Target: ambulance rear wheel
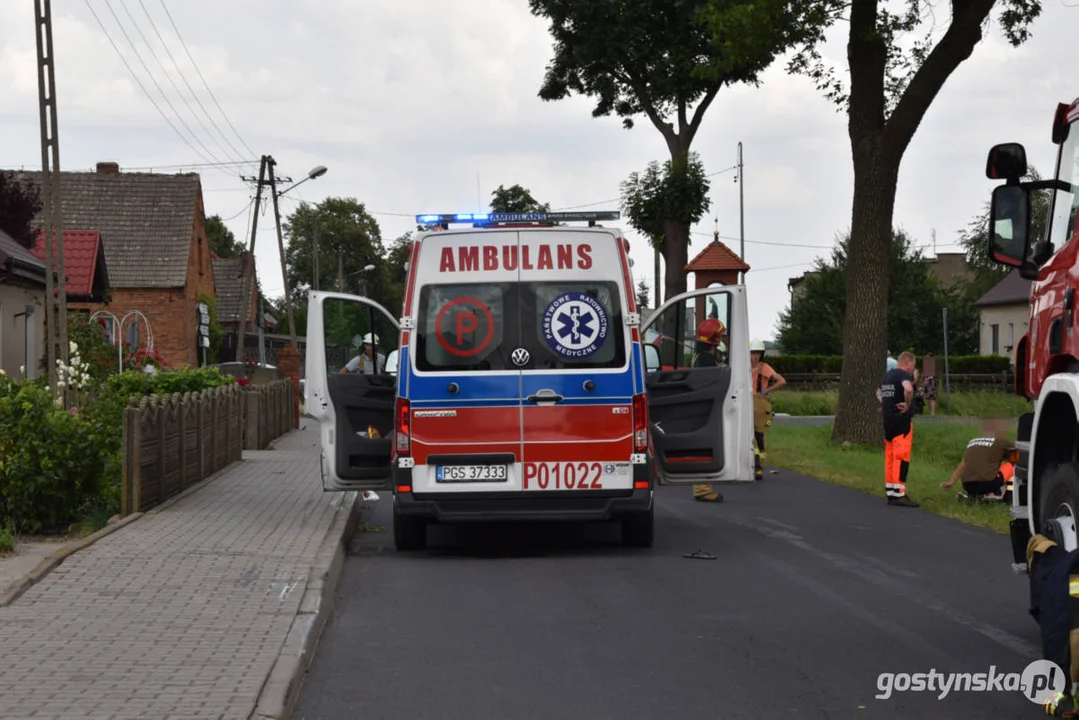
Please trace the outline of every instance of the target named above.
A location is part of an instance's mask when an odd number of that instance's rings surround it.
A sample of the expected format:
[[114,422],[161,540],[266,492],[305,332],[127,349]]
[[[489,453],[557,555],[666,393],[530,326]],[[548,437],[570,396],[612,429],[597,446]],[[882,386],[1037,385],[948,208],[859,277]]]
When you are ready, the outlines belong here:
[[427,542],[427,524],[424,519],[405,516],[395,511],[393,517],[394,544],[397,551],[408,551],[425,549]]
[[635,514],[624,517],[621,522],[622,545],[629,547],[648,548],[652,547],[654,539],[654,508],[650,508],[647,512]]

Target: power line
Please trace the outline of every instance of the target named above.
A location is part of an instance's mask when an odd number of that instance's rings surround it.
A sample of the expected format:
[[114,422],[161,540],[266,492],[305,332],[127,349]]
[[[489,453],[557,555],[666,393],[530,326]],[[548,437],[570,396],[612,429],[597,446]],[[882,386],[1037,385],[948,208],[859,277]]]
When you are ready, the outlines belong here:
[[218,110],[241,143],[251,155],[258,155],[246,143],[224,111],[210,87],[190,52],[167,7],[164,0],[160,0],[162,6],[166,14],[173,29],[181,43],[188,58]]
[[[556,212],[591,207],[616,202],[621,202],[621,196],[604,200],[572,206],[568,206],[557,208],[551,212]],[[737,169],[738,165],[735,165],[709,174],[704,177],[713,177]]]
[[[823,246],[803,244],[774,242],[756,240],[752,241],[748,239],[744,241],[748,244],[753,244],[783,247],[790,247],[807,248],[821,250],[833,250],[832,246]],[[716,237],[715,233],[708,233],[696,231],[690,234],[709,237]],[[741,239],[720,235],[719,238],[725,240],[737,241]]]
[[239,211],[233,215],[226,218],[222,218],[222,222],[226,222],[235,219],[250,209],[254,202],[254,197],[252,196],[247,204]]
[[127,170],[153,170],[182,169],[200,167],[232,167],[246,165],[257,165],[259,161],[232,161],[230,162],[216,162],[186,163],[182,164],[128,167]]
[[[146,7],[144,0],[139,0],[140,5],[149,22],[151,27],[161,44],[181,79],[184,83],[194,100],[221,137],[232,151],[236,157],[243,158],[243,153],[238,151],[208,112],[181,69]],[[203,128],[209,131],[200,119],[199,121]]]
[[209,165],[219,165],[222,163],[213,163],[194,146],[179,130],[157,103],[125,58],[99,18],[88,0],[83,0],[105,36],[124,65],[143,93],[166,122],[180,138],[197,155]]

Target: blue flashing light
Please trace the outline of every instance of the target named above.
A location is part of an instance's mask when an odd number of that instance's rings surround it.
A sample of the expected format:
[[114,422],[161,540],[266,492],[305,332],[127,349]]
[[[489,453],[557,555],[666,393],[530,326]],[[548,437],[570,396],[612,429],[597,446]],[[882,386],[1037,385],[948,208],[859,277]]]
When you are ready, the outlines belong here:
[[455,223],[482,223],[487,224],[510,223],[548,223],[582,221],[591,222],[620,219],[620,213],[616,211],[576,211],[569,212],[494,213],[466,213],[417,215],[416,220],[418,224],[443,226]]

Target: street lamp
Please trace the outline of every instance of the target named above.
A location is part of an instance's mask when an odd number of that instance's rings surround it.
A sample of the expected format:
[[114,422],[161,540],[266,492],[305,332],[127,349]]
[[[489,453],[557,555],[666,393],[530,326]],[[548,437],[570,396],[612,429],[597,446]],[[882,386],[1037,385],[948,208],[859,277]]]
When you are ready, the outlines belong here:
[[[347,274],[344,278],[349,278],[356,275],[360,275],[374,270],[376,266],[372,264],[369,264],[360,270]],[[367,290],[366,286],[366,282],[364,282],[361,289],[361,293],[366,294]],[[343,292],[344,288],[342,286],[341,291]]]
[[283,190],[277,193],[278,198],[306,181],[318,178],[326,174],[329,168],[320,165],[313,168],[309,171],[306,177]]

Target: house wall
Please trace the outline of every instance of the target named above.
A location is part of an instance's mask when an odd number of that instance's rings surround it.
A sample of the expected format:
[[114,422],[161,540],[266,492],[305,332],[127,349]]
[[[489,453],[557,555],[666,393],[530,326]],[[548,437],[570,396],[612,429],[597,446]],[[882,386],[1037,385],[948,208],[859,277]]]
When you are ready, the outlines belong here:
[[[980,355],[998,354],[1009,356],[1014,364],[1015,348],[1028,326],[1030,307],[1028,302],[1014,304],[984,307],[980,309]],[[995,354],[993,346],[993,326],[997,327],[997,345]]]
[[188,281],[185,290],[186,311],[189,322],[184,329],[185,342],[188,349],[187,364],[194,366],[201,364],[202,353],[198,343],[198,336],[196,316],[196,308],[199,294],[213,295],[215,290],[212,266],[212,259],[205,227],[205,215],[200,191],[195,213],[187,272]]
[[[27,288],[6,282],[0,284],[0,369],[10,376],[16,378],[24,377],[19,369],[25,366],[27,377],[34,378],[41,376],[41,359],[44,353],[45,292],[43,288]],[[35,307],[31,316],[21,315],[28,305]],[[27,329],[27,320],[31,323],[29,333]],[[30,345],[28,354],[27,349],[28,340]]]

